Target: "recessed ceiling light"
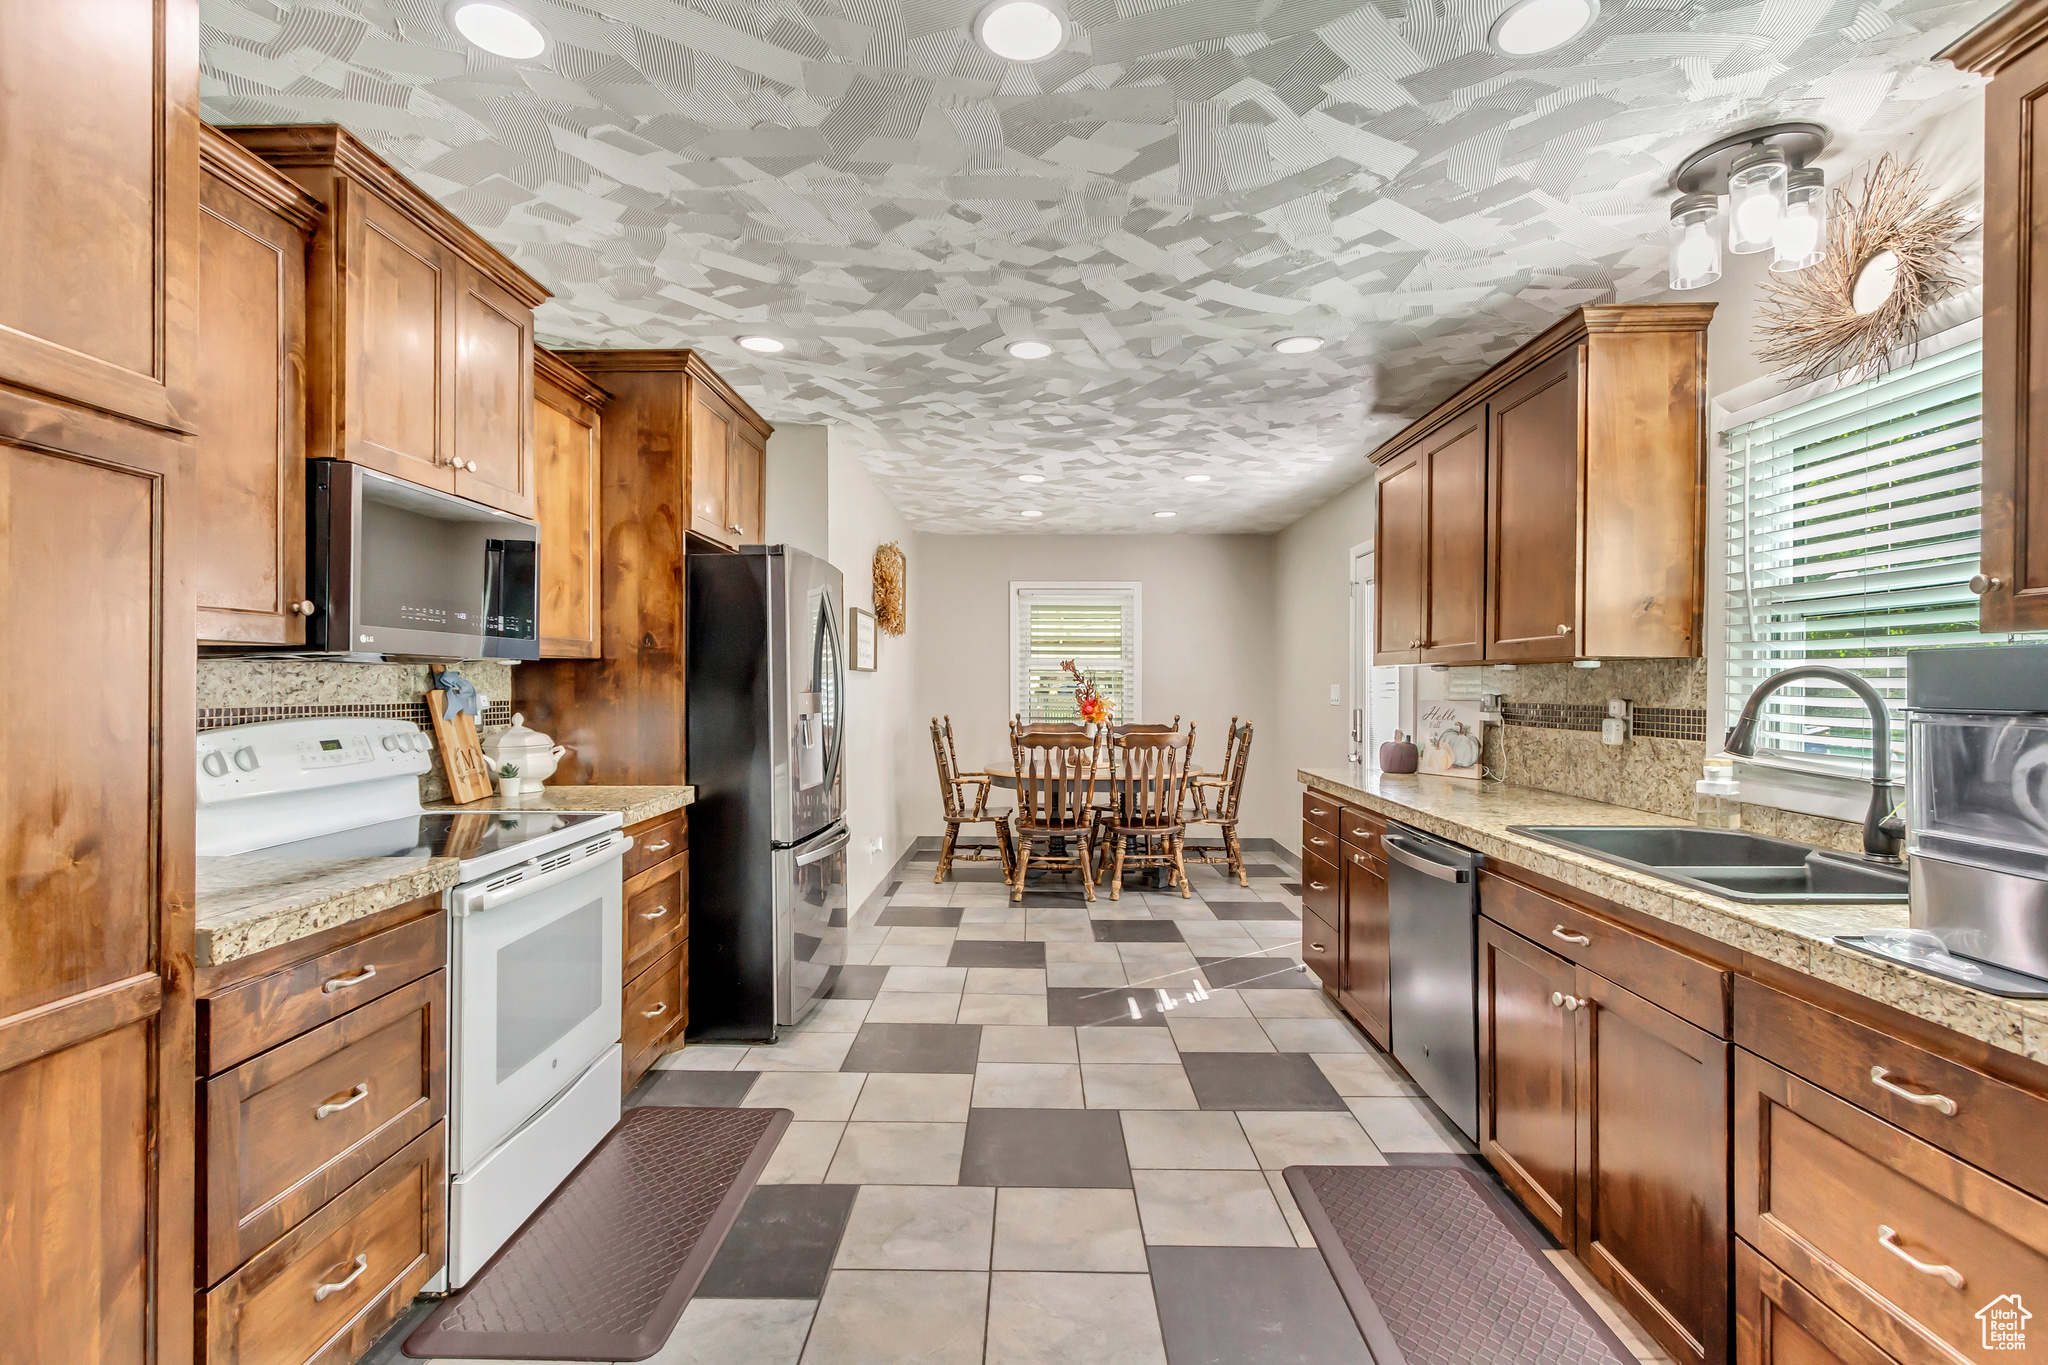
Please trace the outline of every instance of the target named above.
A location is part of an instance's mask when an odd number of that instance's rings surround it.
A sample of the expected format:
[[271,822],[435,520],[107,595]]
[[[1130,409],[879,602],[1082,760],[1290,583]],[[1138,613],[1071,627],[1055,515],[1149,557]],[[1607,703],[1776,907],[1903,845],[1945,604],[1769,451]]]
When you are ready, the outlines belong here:
[[449,20],[463,39],[491,54],[513,60],[528,60],[542,55],[547,47],[547,35],[533,20],[510,6],[490,0],[459,0],[448,9]]
[[1037,509],[1024,509],[1019,514],[1022,518],[1032,519],[1038,518],[1043,515],[1041,511]]
[[1037,341],[1018,341],[1009,344],[1006,348],[1007,353],[1014,358],[1024,360],[1033,360],[1048,357],[1053,350],[1048,344]]
[[743,336],[738,339],[740,345],[747,350],[762,353],[777,353],[786,349],[785,343],[775,338],[766,336]]
[[1178,513],[1168,510],[1163,510],[1152,513],[1154,517],[1160,519],[1167,519],[1175,517]]
[[981,11],[974,23],[974,34],[984,47],[999,57],[1015,62],[1036,62],[1052,55],[1061,48],[1066,36],[1066,20],[1056,9],[1037,0],[1000,0]]
[[1041,474],[1029,473],[1017,475],[1018,481],[1033,484],[1044,483],[1047,477]]
[[1299,354],[1312,352],[1321,348],[1324,343],[1321,338],[1310,336],[1296,336],[1281,339],[1273,343],[1273,349],[1282,354]]
[[1212,476],[1205,474],[1191,474],[1184,476],[1184,481],[1192,483],[1205,483],[1211,481]]
[[1499,52],[1510,57],[1525,57],[1547,52],[1562,46],[1584,32],[1599,15],[1599,0],[1517,0],[1493,22],[1488,36],[1490,44]]

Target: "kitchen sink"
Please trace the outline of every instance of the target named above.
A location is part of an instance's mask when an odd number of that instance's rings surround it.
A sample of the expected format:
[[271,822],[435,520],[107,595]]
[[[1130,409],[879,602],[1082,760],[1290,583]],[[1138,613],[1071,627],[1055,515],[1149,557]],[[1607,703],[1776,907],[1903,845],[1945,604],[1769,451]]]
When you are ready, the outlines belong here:
[[1801,904],[1907,902],[1908,880],[1904,864],[1886,865],[1788,840],[1739,831],[1679,826],[1651,827],[1609,826],[1515,826],[1508,831],[1734,900],[1752,903]]

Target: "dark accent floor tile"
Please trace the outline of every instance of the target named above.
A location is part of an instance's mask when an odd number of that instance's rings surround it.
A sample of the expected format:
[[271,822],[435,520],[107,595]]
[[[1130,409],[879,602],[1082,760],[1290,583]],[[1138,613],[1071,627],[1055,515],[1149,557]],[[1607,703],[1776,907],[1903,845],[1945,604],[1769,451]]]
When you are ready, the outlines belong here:
[[960,1185],[1054,1188],[1129,1188],[1132,1184],[1118,1112],[1108,1110],[974,1108],[970,1112],[959,1175]]
[[842,1065],[842,1072],[881,1072],[938,1074],[971,1074],[976,1070],[981,1030],[980,1025],[872,1023],[862,1025]]
[[1095,941],[1105,943],[1183,942],[1178,924],[1170,920],[1091,920]]
[[1287,1248],[1155,1247],[1149,1249],[1150,1270],[1169,1365],[1372,1365],[1372,1357],[1319,1250]]
[[404,1342],[439,1303],[439,1298],[422,1298],[414,1300],[378,1340],[367,1354],[359,1361],[357,1365],[413,1365],[413,1358],[404,1354],[402,1348]]
[[1210,898],[1205,902],[1217,920],[1244,921],[1298,921],[1298,915],[1282,903],[1252,900],[1234,901]]
[[928,906],[892,906],[883,910],[876,922],[878,927],[934,927],[957,928],[964,913],[964,907]]
[[822,1292],[859,1186],[786,1184],[755,1187],[693,1296],[711,1298],[816,1299]]
[[1051,987],[1046,991],[1048,1024],[1055,1026],[1150,1026],[1165,1027],[1165,1020],[1155,1011],[1143,1011],[1141,1018],[1132,1018],[1127,1002],[1128,990],[1120,987]]
[[1291,875],[1286,868],[1271,864],[1247,863],[1244,870],[1248,877],[1254,879],[1264,878],[1275,879],[1283,879]]
[[1250,954],[1228,958],[1196,958],[1210,989],[1243,987],[1254,989],[1320,989],[1312,974],[1299,970],[1293,960],[1276,955]]
[[1182,1064],[1200,1106],[1207,1110],[1347,1112],[1347,1106],[1308,1053],[1181,1053]]
[[901,880],[890,882],[885,892],[885,897],[893,897],[904,884]]
[[952,946],[947,965],[954,967],[1039,968],[1046,966],[1045,943],[1035,941],[1025,942],[974,940],[956,940]]
[[828,998],[847,1000],[874,1000],[879,993],[888,971],[888,966],[841,966],[837,980]]
[[672,1070],[650,1072],[628,1097],[625,1108],[647,1105],[678,1107],[731,1107],[740,1105],[761,1072]]
[[1283,882],[1281,885],[1282,890],[1294,895],[1298,896],[1302,894],[1302,884],[1298,882]]

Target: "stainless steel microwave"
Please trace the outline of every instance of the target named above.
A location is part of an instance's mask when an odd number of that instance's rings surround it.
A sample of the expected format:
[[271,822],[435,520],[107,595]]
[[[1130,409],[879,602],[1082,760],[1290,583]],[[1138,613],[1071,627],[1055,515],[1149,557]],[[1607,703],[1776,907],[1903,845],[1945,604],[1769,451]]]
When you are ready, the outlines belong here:
[[451,494],[430,490],[347,461],[310,460],[307,484],[309,590],[315,609],[308,623],[308,649],[316,652],[466,658],[537,659],[538,525]]

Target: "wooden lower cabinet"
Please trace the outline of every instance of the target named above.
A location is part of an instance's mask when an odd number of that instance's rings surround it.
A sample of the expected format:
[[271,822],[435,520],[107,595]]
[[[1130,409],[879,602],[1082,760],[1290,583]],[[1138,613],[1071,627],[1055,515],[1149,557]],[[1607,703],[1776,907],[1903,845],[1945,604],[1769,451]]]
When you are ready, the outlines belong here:
[[1340,871],[1343,912],[1343,953],[1341,1002],[1380,1048],[1391,1049],[1391,962],[1386,867],[1362,850],[1346,846],[1344,863]]
[[629,1093],[661,1055],[682,1044],[688,1013],[688,978],[689,868],[686,812],[679,810],[637,823],[626,830],[636,841],[627,855],[624,895],[625,935],[621,1026],[624,1058],[623,1089]]
[[1480,1077],[1479,1121],[1481,1154],[1540,1225],[1566,1246],[1574,1245],[1577,1223],[1576,1096],[1576,1031],[1573,1014],[1564,1009],[1561,998],[1576,991],[1574,969],[1569,962],[1483,917],[1478,930],[1478,998]]
[[1735,1252],[1736,1365],[1896,1365],[1896,1362],[1745,1243],[1737,1242]]

